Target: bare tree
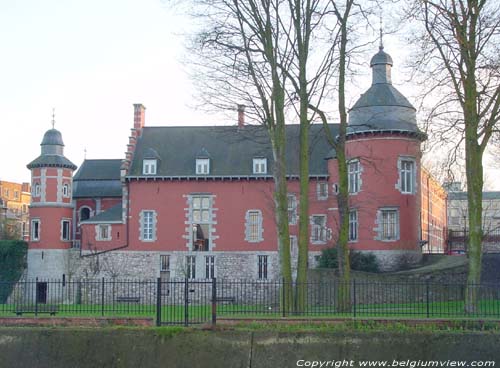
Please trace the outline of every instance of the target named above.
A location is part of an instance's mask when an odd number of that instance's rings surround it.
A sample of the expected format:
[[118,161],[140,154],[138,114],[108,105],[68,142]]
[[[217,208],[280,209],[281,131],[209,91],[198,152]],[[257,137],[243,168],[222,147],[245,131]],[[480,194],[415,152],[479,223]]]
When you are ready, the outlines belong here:
[[[445,129],[439,136],[442,141],[455,142],[454,148],[463,146],[467,180],[467,190],[469,221],[469,241],[468,252],[469,260],[465,311],[472,312],[477,310],[478,294],[476,285],[480,283],[482,249],[482,201],[483,179],[483,155],[493,134],[500,118],[500,61],[499,57],[500,31],[500,5],[497,1],[487,0],[411,0],[410,17],[423,25],[425,31],[419,40],[419,55],[414,64],[417,71],[424,75],[427,82],[427,91],[434,100],[430,118],[433,125],[444,124]],[[440,97],[436,102],[437,90]],[[456,149],[449,154],[456,155]]]

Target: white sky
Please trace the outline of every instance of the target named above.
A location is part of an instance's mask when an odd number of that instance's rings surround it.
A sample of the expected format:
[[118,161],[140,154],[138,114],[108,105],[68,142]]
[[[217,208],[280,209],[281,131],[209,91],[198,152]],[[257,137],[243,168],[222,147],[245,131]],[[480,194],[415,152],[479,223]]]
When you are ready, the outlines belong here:
[[[133,103],[143,103],[146,107],[146,126],[235,124],[221,116],[212,116],[192,108],[194,89],[182,61],[185,52],[183,35],[188,29],[190,20],[163,4],[167,0],[24,0],[18,1],[0,0],[0,180],[21,182],[31,180],[26,165],[40,154],[40,145],[44,132],[51,128],[52,107],[56,110],[56,129],[61,131],[65,145],[65,156],[78,166],[83,162],[85,148],[88,158],[123,158],[133,120]],[[394,37],[385,37],[384,42],[386,51],[392,55],[395,62],[393,80],[396,87],[407,96],[412,86],[401,86],[402,78],[398,78],[398,68],[404,63],[397,51],[403,49]],[[361,76],[356,90],[369,88],[369,80]],[[365,76],[370,72],[367,58]]]

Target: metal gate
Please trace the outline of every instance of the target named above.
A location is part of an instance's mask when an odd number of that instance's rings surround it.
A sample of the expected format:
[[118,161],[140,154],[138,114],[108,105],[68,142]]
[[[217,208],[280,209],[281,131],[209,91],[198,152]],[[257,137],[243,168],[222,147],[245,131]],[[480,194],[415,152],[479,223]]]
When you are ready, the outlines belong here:
[[187,326],[195,324],[215,323],[215,310],[216,280],[191,280],[186,278],[182,280],[171,280],[167,281],[157,280],[157,325],[180,325]]

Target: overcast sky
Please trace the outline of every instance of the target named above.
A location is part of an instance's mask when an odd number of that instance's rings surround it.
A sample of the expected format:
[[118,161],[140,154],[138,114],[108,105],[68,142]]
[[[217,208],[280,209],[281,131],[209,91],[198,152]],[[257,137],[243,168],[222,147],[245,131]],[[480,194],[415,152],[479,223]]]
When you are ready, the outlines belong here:
[[[146,107],[146,125],[153,126],[177,125],[218,125],[236,123],[236,112],[234,121],[229,121],[222,115],[208,115],[193,108],[194,87],[189,79],[183,60],[185,53],[183,34],[188,31],[190,20],[164,4],[164,0],[26,0],[20,1],[0,0],[0,110],[1,116],[0,145],[0,180],[21,182],[30,180],[30,174],[25,165],[40,154],[40,143],[45,131],[51,128],[52,108],[55,108],[55,128],[61,131],[65,145],[65,156],[78,166],[83,162],[85,148],[88,158],[123,158],[133,120],[133,103],[143,103]],[[403,49],[397,37],[385,37],[384,42],[386,51],[392,55],[395,63],[393,83],[402,92],[407,95],[413,86],[401,85],[403,77],[398,77],[403,56],[396,51]],[[369,55],[365,66],[353,96],[359,96],[359,91],[369,88]]]

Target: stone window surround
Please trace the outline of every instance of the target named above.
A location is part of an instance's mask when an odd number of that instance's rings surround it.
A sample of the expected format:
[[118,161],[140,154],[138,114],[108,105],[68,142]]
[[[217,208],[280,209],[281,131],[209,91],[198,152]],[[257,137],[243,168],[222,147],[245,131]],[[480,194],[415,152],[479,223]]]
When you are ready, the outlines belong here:
[[269,271],[269,263],[268,256],[266,255],[257,255],[257,272],[258,270],[257,279],[260,280],[264,280],[268,279]]
[[186,278],[191,279],[196,279],[196,256],[194,255],[187,255],[186,258]]
[[216,246],[216,239],[220,238],[216,234],[217,216],[216,211],[218,210],[215,206],[216,195],[209,193],[192,193],[187,195],[183,195],[186,199],[187,206],[185,209],[186,213],[185,215],[186,219],[184,223],[186,225],[185,230],[185,234],[182,238],[186,239],[186,248],[191,252],[193,241],[192,237],[193,233],[192,229],[193,225],[193,199],[196,197],[209,197],[210,199],[211,212],[209,221],[204,224],[210,225],[209,238],[209,250],[212,251]]
[[292,193],[288,193],[287,196],[288,217],[289,221],[289,225],[296,225],[297,223],[297,200],[296,195]]
[[[401,192],[401,194],[406,195],[415,195],[417,191],[418,185],[416,178],[417,180],[417,165],[416,158],[412,156],[400,156],[399,155],[397,164],[398,174],[398,181],[395,186],[395,188]],[[413,162],[412,183],[412,191],[410,192],[402,191],[402,162],[404,161],[408,161]]]
[[[64,242],[68,242],[71,241],[71,219],[69,218],[62,218],[60,222],[60,240]],[[68,236],[66,240],[64,237],[64,223],[68,223],[67,234]]]
[[[377,210],[376,223],[376,227],[373,229],[376,233],[375,239],[384,242],[395,242],[400,240],[400,216],[398,207],[389,206],[387,207],[381,207]],[[396,213],[396,233],[394,238],[388,239],[382,237],[383,233],[382,212],[385,211],[392,211]]]
[[163,272],[170,272],[170,260],[171,262],[170,255],[168,254],[160,254],[160,271]]
[[[363,169],[361,164],[361,160],[358,158],[352,158],[347,161],[348,186],[348,191],[349,195],[355,195],[361,191],[362,185],[362,175]],[[351,191],[351,174],[355,175],[356,176],[356,180],[357,186],[353,189],[357,189],[355,191]],[[357,163],[357,170],[351,172],[350,169],[350,165]]]
[[[316,184],[317,199],[320,200],[327,200],[328,198],[329,193],[328,192],[328,182],[324,181],[318,181]],[[323,187],[324,190],[323,191],[321,187]]]
[[[262,212],[257,209],[246,210],[245,221],[245,241],[252,243],[257,243],[263,241],[263,231],[264,233],[263,224],[263,219]],[[254,238],[251,233],[252,225],[250,222],[251,218],[251,213],[257,213],[257,236]]]
[[[111,231],[112,229],[110,224],[99,224],[95,226],[96,235],[95,238],[96,241],[111,241],[112,239],[112,233]],[[102,237],[103,231],[102,233],[103,228],[106,228],[107,230],[107,237]]]
[[[41,237],[41,219],[39,218],[32,218],[31,221],[31,228],[30,226],[31,232],[30,241],[35,242],[36,240],[36,242],[40,241]],[[38,237],[35,237],[35,223],[38,223],[38,229],[37,227],[38,233]]]
[[[139,216],[139,240],[142,242],[153,242],[157,240],[157,211],[148,209],[144,209],[140,211]],[[150,239],[146,239],[143,237],[144,233],[143,234],[145,222],[144,213],[146,213],[147,212],[152,212],[152,238]]]
[[209,255],[204,257],[205,259],[205,279],[209,279],[208,280],[212,279],[216,277],[216,269],[215,256],[213,255]]
[[[329,237],[330,231],[330,230],[327,226],[327,215],[325,214],[311,214],[309,218],[310,222],[311,229],[310,234],[310,242],[311,244],[320,245],[326,244],[327,241]],[[320,230],[321,232],[320,240],[314,240],[313,230],[315,226],[319,226],[319,225],[315,223],[314,219],[320,217],[324,219],[324,225]],[[321,239],[324,235],[324,240],[321,240]]]
[[64,198],[69,198],[70,196],[70,187],[69,183],[64,183],[62,186],[62,194]]
[[210,173],[210,159],[208,158],[196,158],[195,173],[198,175],[209,175]]

